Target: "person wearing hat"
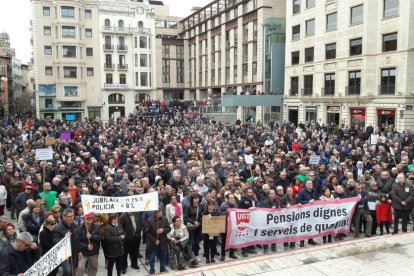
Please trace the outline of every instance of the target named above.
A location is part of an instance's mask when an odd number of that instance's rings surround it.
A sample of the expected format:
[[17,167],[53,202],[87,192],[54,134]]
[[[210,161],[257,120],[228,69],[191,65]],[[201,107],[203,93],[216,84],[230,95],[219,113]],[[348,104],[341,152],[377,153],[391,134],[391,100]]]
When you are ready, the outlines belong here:
[[107,271],[107,276],[112,276],[113,266],[116,265],[117,276],[121,275],[123,267],[124,242],[125,234],[124,230],[119,223],[119,216],[116,212],[109,215],[109,223],[106,227],[104,231],[104,238],[105,242],[103,246],[105,256],[108,258]]
[[17,195],[15,199],[16,215],[17,218],[19,218],[19,215],[22,210],[26,208],[26,204],[27,200],[32,199],[34,199],[34,197],[32,193],[32,186],[28,185],[27,185],[25,190]]
[[86,262],[88,262],[87,274],[91,276],[95,276],[97,274],[98,262],[98,257],[100,248],[100,244],[101,236],[99,230],[99,226],[93,223],[94,219],[93,213],[89,213],[84,216],[84,223],[79,226],[78,231],[80,243],[81,250],[83,257],[79,263],[76,273],[77,276],[83,276],[85,268]]
[[146,234],[148,241],[148,248],[150,252],[149,260],[150,266],[149,274],[155,274],[155,256],[158,255],[160,262],[160,273],[167,272],[169,271],[166,268],[166,254],[168,246],[168,240],[167,235],[171,230],[171,228],[166,217],[162,213],[162,208],[159,208],[155,213],[154,211],[153,217],[149,219],[146,225]]

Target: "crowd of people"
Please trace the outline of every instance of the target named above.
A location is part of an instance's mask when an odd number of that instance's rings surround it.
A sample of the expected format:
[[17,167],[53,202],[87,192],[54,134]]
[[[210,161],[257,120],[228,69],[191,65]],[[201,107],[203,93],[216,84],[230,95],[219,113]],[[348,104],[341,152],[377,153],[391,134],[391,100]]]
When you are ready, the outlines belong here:
[[[276,244],[267,244],[226,251],[226,232],[213,236],[201,233],[203,215],[217,216],[227,215],[230,208],[251,209],[258,207],[279,209],[320,200],[353,197],[359,198],[353,217],[351,237],[398,234],[400,218],[402,231],[407,233],[414,206],[414,156],[413,133],[409,131],[396,132],[391,126],[379,131],[370,126],[366,128],[339,126],[336,135],[318,123],[276,125],[273,121],[268,125],[237,122],[226,126],[201,115],[188,119],[181,104],[156,104],[144,103],[132,114],[115,122],[66,122],[52,119],[40,120],[18,116],[2,118],[0,132],[0,162],[3,166],[0,189],[0,275],[22,275],[30,266],[63,238],[70,236],[73,257],[60,265],[64,275],[96,275],[98,267],[98,255],[104,253],[107,275],[112,275],[114,265],[118,276],[126,273],[127,269],[140,269],[139,258],[149,266],[149,273],[154,275],[156,256],[160,264],[160,272],[166,272],[168,264],[174,269],[183,269],[225,260],[227,255],[231,260],[256,254],[259,250],[265,253],[305,246],[305,241]],[[131,213],[96,214],[83,212],[80,196],[86,194],[117,197],[155,192],[159,194],[159,210]],[[53,160],[36,162],[34,150],[48,146],[54,149]],[[344,233],[333,236],[323,236],[322,243],[329,243],[344,239]],[[311,155],[320,155],[319,164],[309,165]],[[71,139],[67,141],[57,139],[64,132],[71,132]],[[246,164],[245,155],[253,155],[254,164]],[[306,244],[317,245],[317,241],[310,239]],[[57,268],[50,275],[59,273]]]

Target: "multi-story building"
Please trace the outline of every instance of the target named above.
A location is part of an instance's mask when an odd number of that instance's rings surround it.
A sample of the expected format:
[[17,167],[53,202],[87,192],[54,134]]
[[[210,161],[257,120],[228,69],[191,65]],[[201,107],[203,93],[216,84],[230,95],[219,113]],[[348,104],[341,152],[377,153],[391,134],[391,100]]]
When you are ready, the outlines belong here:
[[316,121],[321,124],[375,126],[381,129],[388,125],[393,125],[397,130],[412,128],[414,121],[414,70],[413,61],[414,35],[411,31],[414,27],[414,2],[393,0],[305,0],[289,0],[287,5],[286,42],[285,98],[283,108],[284,119],[296,124],[308,121]]
[[16,61],[15,56],[15,50],[11,47],[10,42],[10,38],[8,34],[3,31],[0,35],[0,90],[1,94],[0,101],[1,99],[0,110],[0,115],[2,116],[11,114],[13,111],[13,107],[14,83],[15,85],[13,66]]
[[188,82],[186,84],[185,72],[187,69],[185,59],[186,61],[185,46],[184,47],[185,40],[180,35],[179,22],[182,18],[170,16],[168,6],[161,6],[155,9],[156,53],[157,82],[156,85],[157,92],[155,97],[160,100],[183,99],[195,98],[195,95],[189,95]]
[[136,104],[145,100],[155,98],[155,84],[156,80],[155,67],[155,27],[154,10],[153,5],[162,5],[162,2],[156,1],[107,1],[99,1],[100,62],[101,66],[100,72],[101,76],[101,84],[103,104],[103,119],[107,120],[126,115],[134,111]]
[[[192,98],[209,100],[222,99],[222,104],[228,107],[226,111],[234,112],[235,116],[243,120],[251,118],[261,120],[266,119],[264,106],[281,106],[282,95],[274,96],[278,91],[272,91],[270,87],[266,90],[263,84],[265,78],[263,70],[268,70],[269,75],[272,66],[265,68],[264,63],[265,52],[264,45],[265,34],[271,18],[280,19],[284,24],[285,12],[285,0],[216,0],[199,9],[180,22],[181,31],[180,35],[186,39],[185,45],[188,56],[188,69],[185,74],[186,89],[189,89],[189,94]],[[284,60],[278,60],[279,67],[275,66],[272,71],[273,74],[283,74],[284,68]],[[280,91],[283,91],[283,81],[280,80]],[[257,97],[264,92],[269,95]],[[238,106],[237,113],[233,110]],[[281,49],[282,56],[285,49]],[[282,34],[285,30],[279,30]]]
[[102,97],[100,81],[100,60],[99,56],[101,44],[99,38],[100,33],[98,15],[98,0],[71,1],[67,0],[31,0],[32,6],[32,33],[33,43],[34,73],[38,100],[40,107],[40,118],[49,117],[68,120],[77,120],[89,117],[101,117],[102,111]]

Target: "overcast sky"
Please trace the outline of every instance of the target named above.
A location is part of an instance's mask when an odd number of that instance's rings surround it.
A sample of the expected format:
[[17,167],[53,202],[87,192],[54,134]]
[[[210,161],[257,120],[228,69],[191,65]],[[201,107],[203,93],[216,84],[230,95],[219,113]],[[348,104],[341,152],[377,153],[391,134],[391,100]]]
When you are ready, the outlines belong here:
[[[31,7],[30,0],[1,0],[2,6],[0,9],[0,32],[6,31],[10,36],[10,40],[13,48],[15,48],[17,58],[26,63],[30,60],[31,52],[30,38],[31,36],[29,28],[30,28]],[[184,17],[188,16],[192,7],[197,6],[201,7],[213,1],[214,0],[161,0],[170,7],[170,15]]]

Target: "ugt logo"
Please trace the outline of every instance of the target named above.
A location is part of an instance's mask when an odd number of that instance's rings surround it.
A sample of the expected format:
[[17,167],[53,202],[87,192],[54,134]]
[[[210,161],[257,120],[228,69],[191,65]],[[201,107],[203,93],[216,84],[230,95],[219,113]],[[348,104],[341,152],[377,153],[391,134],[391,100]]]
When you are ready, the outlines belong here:
[[250,219],[250,212],[237,212],[235,213],[236,217],[237,231],[236,235],[237,237],[246,236],[248,235],[248,231]]

